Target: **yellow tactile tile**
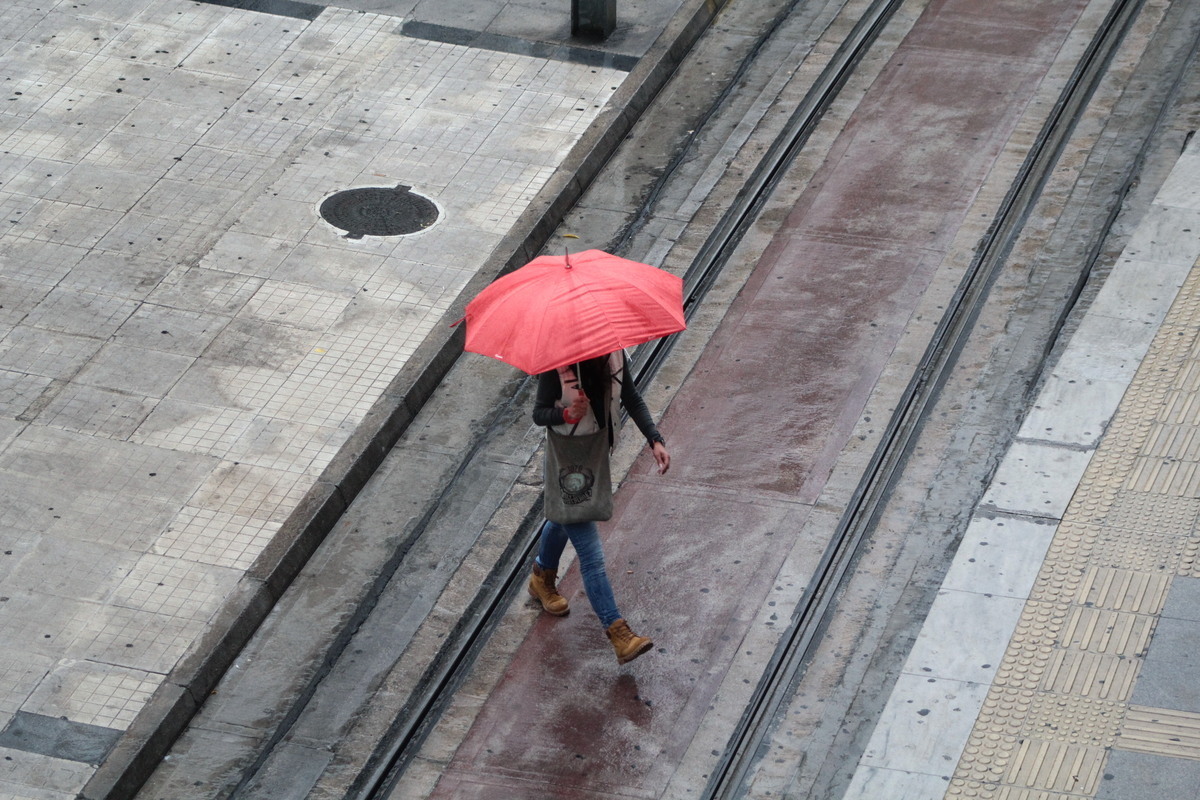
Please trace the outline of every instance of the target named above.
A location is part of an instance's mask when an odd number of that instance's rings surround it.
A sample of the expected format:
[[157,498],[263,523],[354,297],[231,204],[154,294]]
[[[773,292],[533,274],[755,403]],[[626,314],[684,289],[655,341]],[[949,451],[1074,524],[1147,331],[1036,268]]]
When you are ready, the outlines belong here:
[[[1085,559],[1079,557],[1081,548],[1077,546],[1072,549],[1076,558],[1071,560],[1060,558],[1048,558],[1042,567],[1030,595],[1031,600],[1046,603],[1071,603],[1078,597],[1084,580],[1084,571],[1076,562],[1086,563]],[[1094,548],[1094,540],[1089,548],[1087,552],[1092,552]]]
[[1093,798],[1101,783],[1108,752],[1114,748],[1200,760],[1200,715],[1129,705],[1137,677],[1175,576],[1200,576],[1200,339],[1200,274],[1192,274],[1160,329],[1095,452],[1058,528],[945,797],[996,800],[1059,800]]
[[998,668],[994,681],[994,685],[1018,689],[1037,689],[1054,653],[1054,644],[1070,610],[1068,605],[1029,602],[1018,624],[1017,630]]
[[[1200,394],[1185,386],[1181,386],[1176,378],[1163,390],[1161,402],[1154,421],[1160,424],[1171,425],[1194,426],[1200,424]],[[1183,366],[1193,369],[1196,363],[1193,357],[1183,362]]]
[[1153,532],[1145,528],[1141,531],[1108,528],[1109,538],[1098,542],[1092,553],[1089,564],[1118,567],[1149,572],[1173,572],[1179,563],[1187,546],[1187,539],[1178,536]]
[[1186,279],[1179,297],[1171,309],[1171,322],[1183,326],[1200,326],[1200,277],[1193,272]]
[[1070,744],[1088,747],[1108,747],[1113,745],[1124,718],[1124,706],[1120,703],[1087,697],[1039,692],[1034,695],[1026,719],[1024,728],[1036,738],[1046,739],[1050,738]]
[[995,722],[989,735],[993,737],[1016,737],[1024,731],[1027,719],[1038,695],[1033,689],[1009,687],[994,685],[990,688],[984,703],[984,707]]
[[1061,742],[1029,738],[1020,743],[1002,780],[1008,786],[1064,792],[1094,793],[1098,787],[1105,755],[1105,748],[1080,746]]
[[[1154,427],[1143,448],[1143,455],[1154,458],[1178,458],[1193,462],[1200,460],[1200,426],[1177,424],[1162,424]],[[1200,395],[1200,387],[1186,390]],[[1199,368],[1196,375],[1200,375]]]
[[1194,345],[1195,331],[1171,324],[1169,320],[1162,326],[1152,345],[1151,349],[1139,368],[1135,382],[1141,387],[1151,387],[1155,390],[1164,392],[1190,377],[1190,372],[1184,373],[1183,369],[1187,364]]
[[1080,800],[1090,795],[1044,791],[1033,789],[1024,789],[1008,787],[1002,787],[994,796],[995,800]]
[[[1178,370],[1171,382],[1171,388],[1178,388],[1185,391],[1200,392],[1200,360],[1193,358],[1186,361],[1181,369]],[[1180,336],[1180,342],[1184,341]]]
[[1044,691],[1095,699],[1121,701],[1129,698],[1139,664],[1137,660],[1124,655],[1104,654],[1074,650],[1055,650],[1042,674],[1043,679],[1038,688]]
[[1102,521],[1106,529],[1105,541],[1109,540],[1113,528],[1137,533],[1138,540],[1145,536],[1150,535],[1174,541],[1190,536],[1195,525],[1200,516],[1200,498],[1168,497],[1147,492],[1131,490],[1121,490],[1114,499],[1114,504]]
[[1110,512],[1119,493],[1119,486],[1108,485],[1110,482],[1098,483],[1089,475],[1085,474],[1080,486],[1070,501],[1062,525],[1099,523]]
[[1063,646],[1093,652],[1122,656],[1140,655],[1148,645],[1155,619],[1148,616],[1075,605],[1070,611],[1063,627],[1058,644]]
[[1200,578],[1200,540],[1194,539],[1188,542],[1180,560],[1178,574],[1185,577],[1195,577]]
[[1003,778],[1020,746],[1020,739],[1015,736],[1004,736],[994,732],[983,733],[976,731],[969,740],[959,764],[956,781],[966,783],[974,794],[966,793],[946,796],[979,797],[992,796],[980,793],[983,787],[995,784]]
[[1126,719],[1119,738],[1118,744],[1122,749],[1153,754],[1161,754],[1200,761],[1200,714],[1140,706],[1131,706],[1126,714]]
[[1180,496],[1195,496],[1200,493],[1200,465],[1195,462],[1186,462],[1167,457],[1138,457],[1127,485],[1131,490],[1160,494]]
[[1161,572],[1143,572],[1126,569],[1090,566],[1083,577],[1079,595],[1076,601],[1095,608],[1154,615],[1161,611],[1172,576]]
[[[1099,524],[1076,519],[1075,521],[1063,521],[1057,529],[1051,543],[1046,560],[1046,564],[1070,563],[1077,559],[1086,559],[1094,550],[1100,539],[1102,530]],[[1111,501],[1106,507],[1095,504],[1085,504],[1079,502],[1079,516],[1096,516],[1098,520],[1104,519],[1111,511]]]
[[996,797],[994,787],[977,781],[957,778],[951,781],[945,796],[946,800],[992,800]]
[[1128,476],[1134,460],[1157,423],[1146,416],[1151,410],[1159,408],[1169,390],[1163,386],[1152,391],[1148,390],[1142,392],[1143,396],[1131,398],[1127,391],[1121,407],[1110,422],[1097,451],[1103,458],[1093,460],[1089,465],[1089,477],[1094,481],[1099,481],[1097,487],[1111,488],[1120,485]]

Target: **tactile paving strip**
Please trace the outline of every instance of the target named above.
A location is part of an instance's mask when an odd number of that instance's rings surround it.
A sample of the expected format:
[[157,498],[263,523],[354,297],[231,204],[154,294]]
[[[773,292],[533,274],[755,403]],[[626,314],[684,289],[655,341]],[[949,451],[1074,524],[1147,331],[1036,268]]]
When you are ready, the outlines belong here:
[[1151,754],[1163,754],[1200,761],[1200,714],[1157,708],[1133,706],[1127,710],[1125,722],[1117,744],[1122,749]]
[[1136,675],[1137,663],[1123,654],[1102,654],[1059,649],[1054,651],[1048,662],[1040,688],[1046,691],[1071,696],[1119,700],[1126,696]]
[[1094,797],[1101,784],[1108,753],[1113,749],[1200,760],[1200,714],[1130,705],[1133,688],[1175,576],[1200,576],[1200,384],[1199,274],[1193,270],[1134,378],[1061,521],[1004,658],[947,791],[946,798],[988,798],[992,800],[1059,800]]
[[1036,787],[1062,792],[1084,792],[1090,794],[1098,787],[1105,754],[1104,748],[1078,746],[1058,741],[1051,741],[1029,738],[1021,741],[1005,774],[1002,779],[1003,783],[1018,787]]

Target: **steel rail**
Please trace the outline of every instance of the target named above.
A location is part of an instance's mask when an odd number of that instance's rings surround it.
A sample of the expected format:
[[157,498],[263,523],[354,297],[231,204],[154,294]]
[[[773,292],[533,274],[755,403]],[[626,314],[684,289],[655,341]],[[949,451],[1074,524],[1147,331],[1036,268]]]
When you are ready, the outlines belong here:
[[[377,800],[391,793],[463,681],[506,609],[523,587],[524,569],[533,551],[541,525],[540,501],[531,511],[466,612],[443,653],[422,678],[419,692],[402,708],[383,742],[345,795],[346,800]],[[842,87],[902,0],[876,0],[858,21],[757,166],[684,275],[685,316],[691,318],[770,195]],[[639,349],[631,360],[631,373],[639,386],[644,388],[660,368],[674,344],[674,336]],[[779,18],[763,36],[768,39],[779,27]],[[723,92],[713,103],[719,106],[729,95]],[[655,190],[645,201],[652,204],[660,194]],[[746,58],[752,59],[762,48],[757,45]],[[697,138],[693,135],[686,144],[690,146]]]
[[[876,0],[863,14],[834,54],[742,187],[728,209],[707,238],[684,275],[685,317],[689,319],[700,304],[770,197],[863,57],[903,0]],[[675,342],[672,337],[643,346],[633,357],[633,374],[640,385],[655,373]]]
[[956,291],[904,393],[816,571],[815,576],[788,624],[763,676],[700,797],[704,800],[730,800],[745,793],[747,776],[765,753],[767,739],[783,706],[807,668],[835,610],[834,601],[876,522],[899,476],[931,406],[940,394],[993,285],[1078,121],[1116,51],[1143,4],[1143,0],[1116,0],[1081,58],[1050,113]]
[[[724,88],[697,121],[682,144],[655,181],[634,215],[614,238],[607,249],[617,254],[627,250],[637,233],[644,228],[660,198],[680,168],[689,158],[699,137],[705,132],[706,126],[722,108],[728,99],[741,84],[764,48],[795,12],[796,8],[805,0],[790,0],[776,15],[728,79]],[[768,162],[765,157],[762,163]]]
[[[829,620],[833,600],[896,479],[927,410],[941,389],[988,292],[1077,120],[1143,0],[1118,0],[1075,70],[980,247],[907,390],[839,528],[839,534],[827,550],[816,580],[796,612],[705,790],[704,798],[737,797],[782,703],[800,676]],[[523,568],[535,547],[540,521],[540,503],[533,508],[452,637],[456,642],[422,680],[423,690],[406,705],[386,739],[391,745],[372,759],[345,797],[368,800],[389,794],[444,711],[509,604],[522,588]],[[858,23],[737,196],[685,274],[685,315],[693,314],[846,80],[901,1],[881,0]],[[673,338],[640,349],[633,363],[635,380],[645,387],[671,351]]]

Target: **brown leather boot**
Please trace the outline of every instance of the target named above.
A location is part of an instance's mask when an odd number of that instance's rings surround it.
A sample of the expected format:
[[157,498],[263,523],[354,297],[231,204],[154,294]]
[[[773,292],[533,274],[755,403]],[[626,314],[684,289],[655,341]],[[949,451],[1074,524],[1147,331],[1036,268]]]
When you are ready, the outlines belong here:
[[635,659],[652,648],[654,644],[650,638],[638,636],[633,633],[624,619],[618,619],[608,627],[606,633],[614,648],[619,664],[624,664]]
[[531,595],[540,601],[543,608],[547,613],[557,616],[566,616],[569,612],[568,601],[556,591],[557,570],[544,570],[535,562],[533,566],[533,572],[528,585],[528,590]]

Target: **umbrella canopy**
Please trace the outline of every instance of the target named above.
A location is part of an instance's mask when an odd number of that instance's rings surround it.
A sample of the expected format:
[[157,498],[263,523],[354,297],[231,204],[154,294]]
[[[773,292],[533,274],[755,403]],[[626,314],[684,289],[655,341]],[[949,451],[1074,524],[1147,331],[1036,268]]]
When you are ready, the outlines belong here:
[[466,306],[466,350],[501,360],[532,374],[576,363],[683,330],[682,280],[668,272],[598,250],[588,250],[574,255],[542,256],[493,282]]

